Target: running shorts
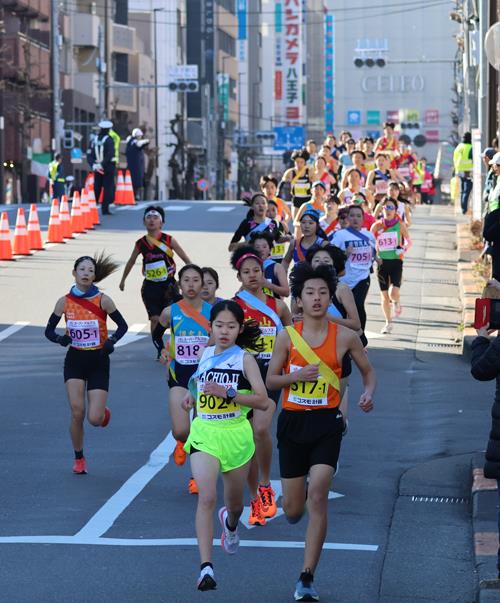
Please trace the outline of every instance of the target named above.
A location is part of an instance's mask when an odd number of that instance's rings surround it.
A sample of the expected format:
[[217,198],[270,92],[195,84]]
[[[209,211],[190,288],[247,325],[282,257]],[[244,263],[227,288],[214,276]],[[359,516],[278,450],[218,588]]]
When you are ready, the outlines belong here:
[[221,423],[215,424],[196,417],[191,424],[189,436],[184,446],[184,450],[189,454],[193,454],[197,452],[204,452],[219,459],[221,472],[224,473],[238,468],[246,464],[252,458],[255,451],[255,447],[252,428],[248,420],[244,419],[235,423]]
[[303,205],[311,200],[311,197],[292,197],[292,203],[295,208],[299,208]]
[[149,317],[155,316],[159,316],[164,308],[181,299],[177,283],[173,277],[166,280],[168,281],[158,282],[144,280],[141,290],[141,296]]
[[313,465],[323,464],[336,467],[338,462],[343,430],[343,416],[339,408],[334,409],[316,410],[306,412],[282,410],[278,418],[277,431],[280,471],[281,478],[287,479],[306,476]]
[[66,355],[64,363],[64,381],[66,382],[70,379],[79,379],[87,382],[87,391],[98,389],[108,391],[109,389],[110,362],[109,355],[99,350],[78,350],[70,347]]
[[401,287],[403,267],[403,261],[399,259],[384,259],[381,264],[377,269],[377,275],[379,286],[381,291],[387,291],[390,285],[397,287]]
[[183,365],[177,362],[173,361],[173,364],[169,367],[168,376],[168,384],[169,388],[176,387],[182,387],[188,389],[189,380],[196,370],[199,365]]
[[[269,365],[269,361],[265,361],[257,360],[258,364],[262,378],[265,384],[266,380],[268,367]],[[281,389],[277,390],[267,390],[268,396],[271,400],[275,402],[276,406],[278,405],[281,394]]]

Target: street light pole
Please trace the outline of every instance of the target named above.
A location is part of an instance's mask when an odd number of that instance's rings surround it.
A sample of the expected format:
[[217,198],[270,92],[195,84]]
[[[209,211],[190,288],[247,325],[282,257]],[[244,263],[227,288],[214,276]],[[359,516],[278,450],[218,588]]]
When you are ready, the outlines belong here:
[[157,149],[155,160],[155,187],[156,199],[159,199],[159,176],[158,172],[159,166],[159,153],[160,149],[159,138],[158,103],[158,61],[157,38],[157,28],[156,13],[165,10],[162,8],[153,8],[154,46],[154,71],[155,93],[155,136],[157,143],[156,145]]

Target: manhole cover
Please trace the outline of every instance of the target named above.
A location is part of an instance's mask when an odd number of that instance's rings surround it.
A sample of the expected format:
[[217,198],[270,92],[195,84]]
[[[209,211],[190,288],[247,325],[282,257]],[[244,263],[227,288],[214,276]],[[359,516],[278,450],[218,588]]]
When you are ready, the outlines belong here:
[[465,497],[439,497],[417,496],[411,496],[411,502],[435,503],[454,504],[469,504],[469,499]]
[[425,346],[432,349],[456,349],[460,348],[462,344],[460,343],[426,343]]

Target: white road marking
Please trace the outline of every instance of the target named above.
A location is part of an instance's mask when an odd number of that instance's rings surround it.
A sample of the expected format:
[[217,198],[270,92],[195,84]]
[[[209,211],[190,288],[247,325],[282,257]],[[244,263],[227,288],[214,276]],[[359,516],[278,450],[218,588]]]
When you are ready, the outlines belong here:
[[368,340],[373,339],[381,339],[385,338],[385,335],[375,332],[365,330],[365,334]]
[[77,541],[97,538],[106,533],[121,514],[157,474],[168,464],[171,455],[176,445],[176,441],[171,432],[167,436],[151,454],[148,462],[132,475],[122,486],[100,509],[74,537]]
[[213,206],[215,207],[211,207],[206,211],[211,212],[227,212],[231,211],[235,209],[235,206]]
[[[240,518],[240,522],[248,529],[252,529],[258,526],[248,524],[250,512],[250,506],[245,506],[242,514]],[[281,498],[282,494],[282,489],[281,480],[271,480],[271,485],[275,493],[275,497],[276,503]],[[275,519],[285,514],[281,507],[277,507],[277,512],[274,517],[266,519],[266,524]],[[330,491],[328,497],[329,500],[342,497],[345,495],[336,492]]]
[[0,342],[6,339],[10,336],[14,334],[26,326],[30,324],[30,322],[22,321],[17,321],[12,325],[8,327],[2,331],[0,331]]
[[[42,536],[16,536],[0,537],[0,544],[60,544],[106,546],[134,546],[138,547],[157,546],[198,546],[197,538],[150,539],[131,539],[109,538],[68,536]],[[240,540],[240,547],[251,548],[269,548],[304,549],[304,542],[300,541],[256,540]],[[378,551],[378,545],[325,542],[322,548],[326,550],[339,550],[373,552]],[[220,539],[213,539],[213,546],[220,546]]]
[[138,341],[148,336],[147,334],[139,334],[146,325],[147,324],[139,323],[137,324],[132,324],[129,328],[127,332],[120,341],[115,344],[115,347],[121,347]]
[[190,205],[168,205],[164,208],[167,212],[178,211],[185,211],[190,209],[193,207]]

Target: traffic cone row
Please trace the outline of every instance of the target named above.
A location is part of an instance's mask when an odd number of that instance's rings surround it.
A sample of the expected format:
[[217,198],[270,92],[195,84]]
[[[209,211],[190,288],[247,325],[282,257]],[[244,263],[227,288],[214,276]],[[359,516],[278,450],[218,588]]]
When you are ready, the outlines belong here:
[[80,193],[75,190],[71,212],[71,228],[73,233],[84,233],[85,231],[83,217],[80,204]]
[[31,250],[43,250],[43,245],[40,226],[36,204],[31,204],[29,217],[28,222],[28,236],[29,246]]
[[122,205],[123,203],[124,185],[124,179],[122,170],[118,170],[117,181],[114,201],[115,205]]
[[73,232],[71,228],[71,220],[69,210],[69,206],[68,201],[66,195],[63,195],[61,199],[59,217],[61,225],[61,229],[63,238],[68,239],[74,238],[73,236]]
[[60,243],[64,242],[61,223],[59,213],[59,202],[56,197],[52,202],[49,220],[47,242],[50,243]]
[[124,178],[123,173],[120,169],[118,173],[116,190],[115,197],[114,201],[115,205],[135,205],[135,200],[130,171],[128,170],[125,171],[125,176]]

